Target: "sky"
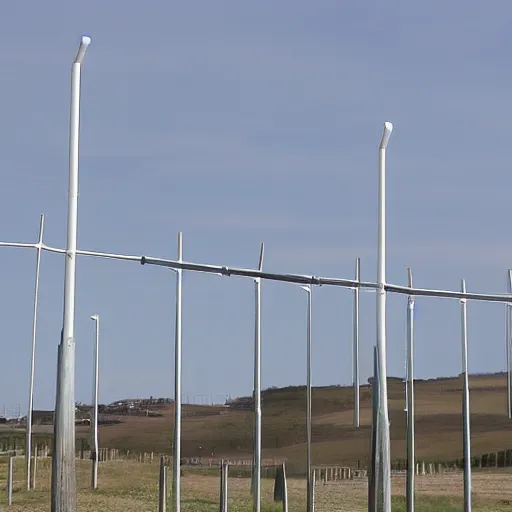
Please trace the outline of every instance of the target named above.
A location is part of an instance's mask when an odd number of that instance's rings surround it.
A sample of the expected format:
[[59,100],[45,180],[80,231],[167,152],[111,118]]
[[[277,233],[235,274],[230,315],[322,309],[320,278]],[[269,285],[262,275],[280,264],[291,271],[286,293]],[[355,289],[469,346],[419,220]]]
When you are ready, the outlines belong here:
[[[505,237],[511,212],[510,121],[512,112],[510,55],[512,6],[508,1],[455,0],[451,2],[291,0],[170,2],[123,0],[76,2],[3,1],[0,25],[0,241],[36,242],[40,213],[46,214],[45,243],[63,248],[66,242],[70,68],[82,34],[93,38],[83,64],[78,248],[175,259],[177,232],[183,231],[184,257],[187,261],[256,268],[260,242],[265,241],[264,270],[352,278],[358,256],[363,280],[376,280],[378,146],[385,120],[395,125],[388,149],[388,282],[405,285],[410,265],[416,286],[458,290],[464,277],[469,291],[504,293],[512,245]],[[91,402],[94,324],[89,316],[101,316],[100,402],[130,397],[173,396],[175,276],[165,268],[80,257],[77,264],[76,317],[76,400]],[[183,400],[192,402],[213,401],[252,393],[254,289],[252,280],[186,273],[183,282]],[[0,412],[27,408],[36,250],[0,248],[0,295],[1,333]],[[307,295],[296,285],[268,282],[262,284],[262,387],[305,384]],[[313,289],[313,385],[349,384],[352,379],[352,291],[323,287]],[[456,375],[461,371],[460,306],[457,301],[423,298],[416,300],[415,371],[418,378]],[[64,258],[47,252],[42,257],[36,358],[35,409],[54,408],[57,350],[62,324]],[[468,303],[469,371],[492,372],[505,370],[504,305]],[[404,376],[406,296],[388,295],[388,375]],[[361,379],[365,382],[371,371],[376,330],[374,293],[361,293]]]

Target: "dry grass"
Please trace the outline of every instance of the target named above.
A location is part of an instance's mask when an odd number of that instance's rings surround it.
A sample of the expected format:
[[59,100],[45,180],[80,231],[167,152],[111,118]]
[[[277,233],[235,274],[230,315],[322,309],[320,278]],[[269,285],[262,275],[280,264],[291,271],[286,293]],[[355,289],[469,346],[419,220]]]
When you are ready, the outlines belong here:
[[[93,491],[89,490],[90,466],[89,461],[77,461],[78,511],[109,512],[154,512],[157,507],[158,464],[140,464],[129,461],[119,461],[104,463],[100,466],[100,489]],[[459,474],[417,476],[417,512],[454,512],[461,509],[462,478]],[[361,512],[366,510],[367,487],[364,479],[316,485],[316,512]],[[50,459],[39,461],[36,490],[31,492],[24,491],[24,479],[23,458],[17,458],[15,462],[15,484],[12,507],[7,507],[4,492],[0,498],[0,510],[40,512],[49,510]],[[512,502],[512,473],[481,472],[473,474],[473,511],[478,512],[501,512],[509,509]],[[219,477],[201,475],[196,472],[186,470],[182,479],[182,512],[218,512]],[[229,511],[234,512],[249,512],[251,508],[249,479],[231,478],[229,482]],[[299,512],[304,510],[305,481],[300,479],[289,479],[289,510]],[[273,480],[263,480],[263,512],[280,511],[280,506],[272,501]],[[396,512],[404,510],[403,493],[404,477],[395,477],[393,483],[394,505],[392,509]],[[0,487],[4,488],[7,466],[3,462],[0,466]]]

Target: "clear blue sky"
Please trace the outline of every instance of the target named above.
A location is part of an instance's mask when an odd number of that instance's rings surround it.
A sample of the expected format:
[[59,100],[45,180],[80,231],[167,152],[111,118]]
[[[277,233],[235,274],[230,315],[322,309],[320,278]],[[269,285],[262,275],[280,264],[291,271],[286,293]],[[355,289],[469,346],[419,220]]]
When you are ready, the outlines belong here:
[[[40,3],[9,0],[2,3],[0,66],[0,175],[0,240],[36,241],[40,212],[47,214],[46,243],[65,246],[70,68],[81,34],[93,37],[82,73],[82,124],[79,217],[79,248],[174,258],[177,232],[184,231],[184,257],[191,261],[255,267],[261,240],[266,242],[265,269],[352,278],[355,258],[360,255],[364,280],[376,278],[377,206],[377,150],[384,120],[395,123],[388,154],[388,281],[406,284],[406,266],[412,266],[417,286],[459,288],[462,276],[473,291],[504,292],[512,245],[507,239],[511,214],[510,119],[512,114],[510,52],[511,4],[505,1],[357,2],[288,0],[178,2],[124,0]],[[77,366],[76,400],[89,401],[92,391],[93,313],[101,314],[101,402],[132,396],[173,396],[174,275],[163,268],[81,258],[78,263],[76,325]],[[221,397],[252,392],[253,284],[242,279],[186,274],[184,280],[184,395]],[[0,407],[27,403],[35,250],[0,249],[2,361],[0,376]],[[263,387],[305,383],[305,293],[294,285],[263,283]],[[352,292],[323,288],[314,290],[314,385],[347,384],[351,381]],[[417,300],[417,376],[421,378],[460,373],[459,303],[432,299]],[[43,258],[37,356],[35,407],[50,408],[54,406],[57,347],[62,323],[63,257],[46,253]],[[499,371],[505,369],[504,306],[469,303],[470,371]],[[388,313],[389,374],[403,375],[406,298],[391,296]],[[361,294],[361,360],[363,379],[369,375],[375,335],[375,295]]]

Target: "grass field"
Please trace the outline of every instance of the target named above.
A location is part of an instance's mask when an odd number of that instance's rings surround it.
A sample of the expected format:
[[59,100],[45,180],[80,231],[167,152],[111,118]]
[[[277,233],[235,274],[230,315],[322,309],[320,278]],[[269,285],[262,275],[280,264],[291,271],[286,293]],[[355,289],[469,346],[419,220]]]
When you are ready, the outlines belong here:
[[[90,478],[90,462],[77,460],[78,510],[82,512],[90,511],[97,512],[154,512],[157,508],[158,464],[140,464],[129,461],[119,461],[104,463],[100,466],[99,482],[100,488],[96,492],[88,489]],[[48,511],[50,503],[49,487],[50,459],[40,460],[35,490],[30,492],[24,491],[24,479],[23,458],[17,458],[15,462],[15,484],[12,507],[7,507],[6,496],[3,491],[6,477],[6,460],[0,462],[0,510],[35,512]],[[454,512],[462,509],[462,476],[457,474],[417,476],[417,512]],[[500,512],[510,509],[512,502],[512,473],[476,472],[473,477],[473,511]],[[367,487],[364,480],[352,480],[316,486],[316,512],[357,512],[366,510]],[[194,471],[185,471],[182,480],[182,512],[218,512],[219,478],[214,476],[204,476]],[[229,483],[229,512],[250,512],[250,479],[230,478]],[[305,481],[301,479],[289,479],[289,511],[300,512],[305,510]],[[403,497],[404,477],[395,477],[393,483],[393,510],[397,512],[405,510]],[[264,511],[268,512],[281,510],[280,505],[273,502],[273,480],[263,480]]]
[[[371,398],[369,386],[361,389],[361,429],[352,428],[352,389],[339,387],[315,388],[313,394],[313,464],[354,464],[367,459],[369,451]],[[418,459],[448,460],[460,457],[462,452],[461,397],[461,378],[416,381],[416,446]],[[89,491],[90,461],[76,461],[80,511],[155,511],[157,504],[158,462],[143,465],[133,461],[103,462],[100,467],[100,490]],[[253,413],[230,408],[189,405],[184,407],[183,428],[183,457],[208,456],[242,458],[251,458]],[[263,457],[286,458],[289,475],[304,471],[305,451],[305,388],[270,389],[263,393]],[[506,416],[506,384],[504,374],[470,377],[472,455],[512,448],[512,424]],[[100,427],[100,446],[136,452],[169,453],[172,439],[173,406],[166,408],[162,417],[120,417],[124,423]],[[417,512],[462,510],[462,475],[455,473],[416,477]],[[479,471],[473,474],[474,511],[498,512],[509,510],[512,505],[512,472]],[[316,512],[365,511],[367,495],[366,480],[360,479],[316,485]],[[219,477],[210,472],[185,467],[182,482],[183,512],[218,511]],[[36,492],[24,492],[23,458],[16,458],[13,511],[43,511],[49,508],[49,459],[39,459]],[[405,443],[404,398],[403,384],[396,379],[389,379],[389,388],[392,452],[394,458],[404,458]],[[235,470],[229,482],[230,512],[247,512],[251,510],[248,478],[237,478]],[[305,480],[289,478],[289,499],[291,512],[304,510]],[[404,510],[403,492],[405,485],[403,477],[393,477],[394,511]],[[263,480],[264,512],[281,510],[272,500],[273,480]],[[5,490],[6,469],[5,460],[0,459],[0,510],[7,510]],[[35,432],[47,436],[52,427],[36,427]],[[77,428],[78,436],[88,435],[88,428]],[[24,431],[16,429],[21,437]]]

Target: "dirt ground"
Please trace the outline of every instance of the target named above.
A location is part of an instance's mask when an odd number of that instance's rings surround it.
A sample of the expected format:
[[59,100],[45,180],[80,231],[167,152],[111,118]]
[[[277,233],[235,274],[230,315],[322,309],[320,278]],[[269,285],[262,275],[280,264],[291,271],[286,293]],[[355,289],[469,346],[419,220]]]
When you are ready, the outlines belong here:
[[[90,461],[77,461],[78,511],[110,512],[121,510],[125,512],[153,512],[157,507],[158,464],[142,464],[131,461],[117,461],[100,464],[99,488],[96,492],[89,489]],[[50,459],[39,460],[35,491],[25,492],[24,463],[23,457],[15,460],[15,483],[12,507],[7,507],[5,494],[6,468],[5,460],[0,462],[0,510],[40,512],[49,510]],[[462,509],[463,480],[461,474],[447,473],[448,474],[417,476],[416,481],[416,512],[450,512]],[[317,485],[315,490],[316,512],[361,512],[366,510],[367,490],[366,480],[354,480]],[[512,502],[512,473],[479,472],[473,474],[473,511],[500,512],[510,509]],[[185,469],[182,481],[182,512],[218,512],[219,488],[219,478],[214,476],[203,476]],[[249,512],[251,508],[250,483],[248,479],[230,478],[229,483],[229,512]],[[289,511],[298,512],[305,510],[305,481],[300,479],[288,479]],[[263,512],[282,510],[280,505],[273,502],[273,480],[263,480]],[[394,511],[405,510],[403,497],[405,484],[404,476],[398,476],[393,479]]]

